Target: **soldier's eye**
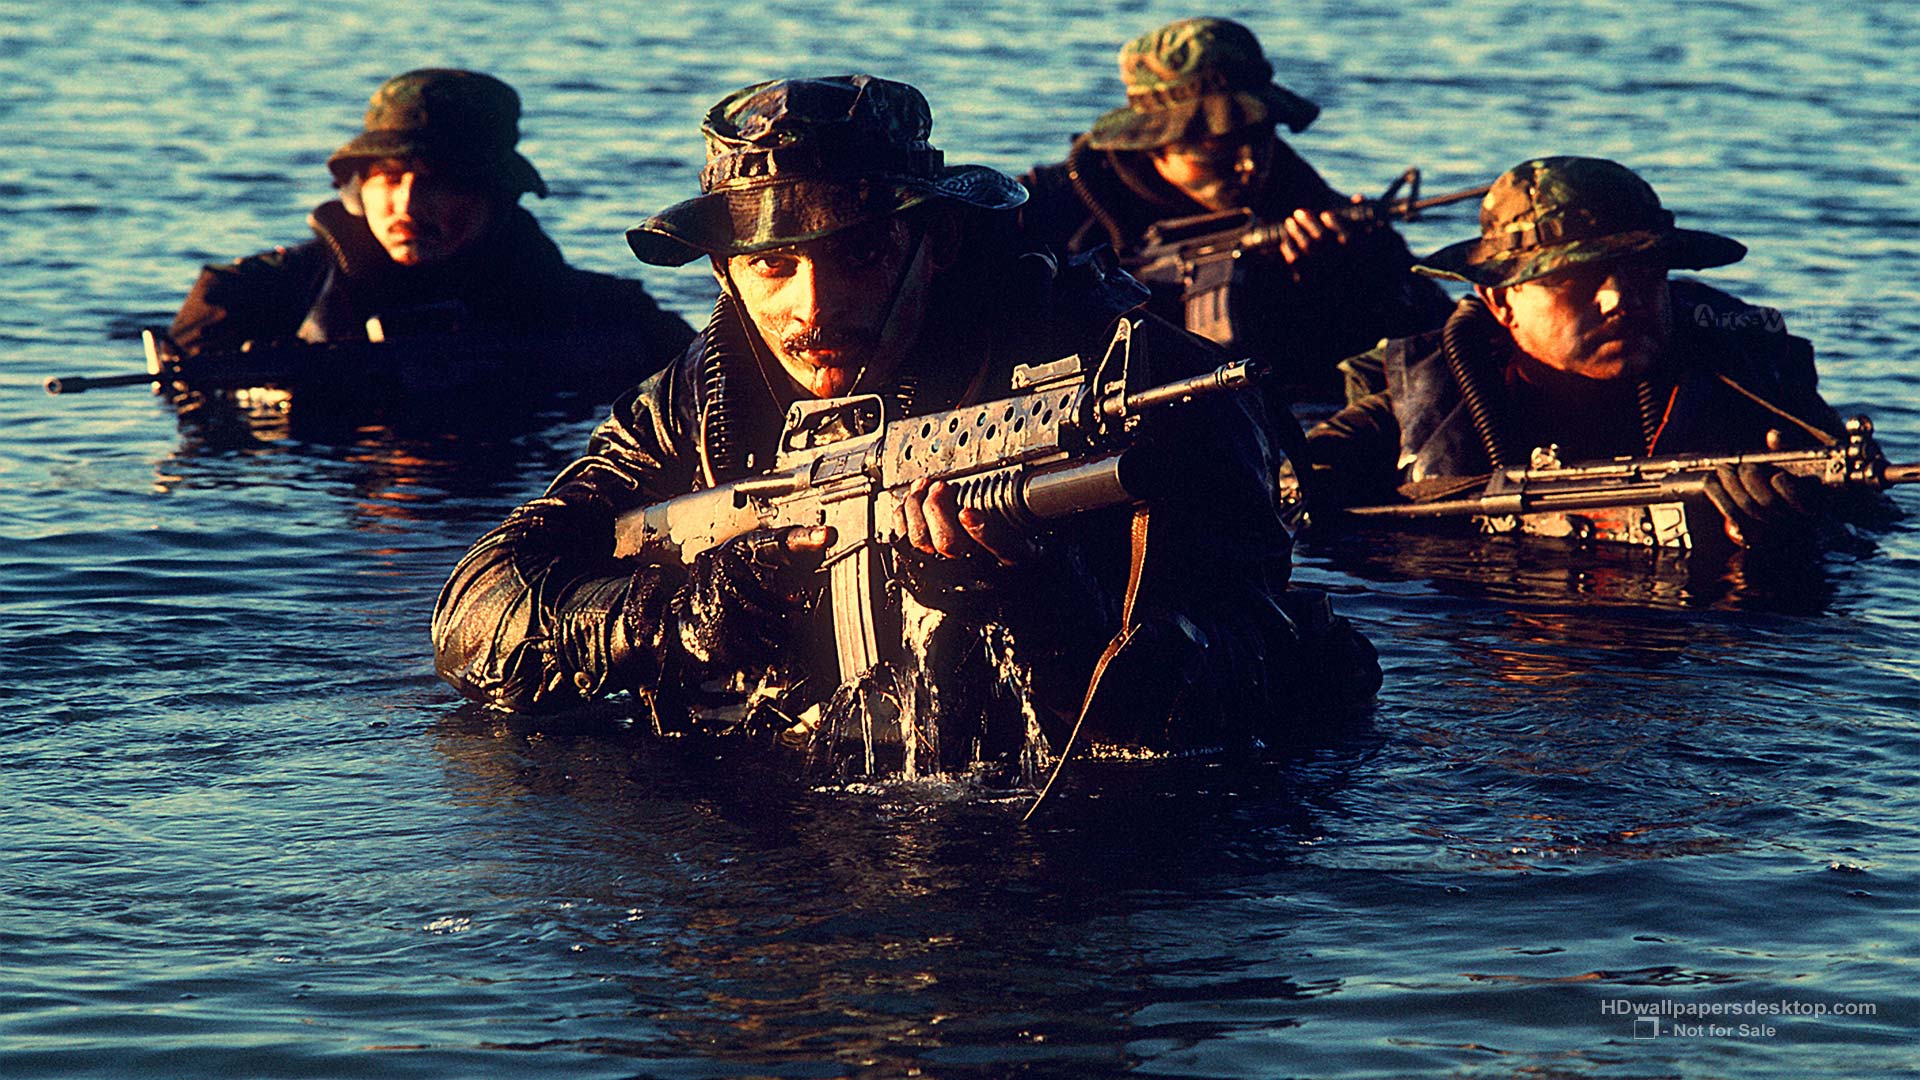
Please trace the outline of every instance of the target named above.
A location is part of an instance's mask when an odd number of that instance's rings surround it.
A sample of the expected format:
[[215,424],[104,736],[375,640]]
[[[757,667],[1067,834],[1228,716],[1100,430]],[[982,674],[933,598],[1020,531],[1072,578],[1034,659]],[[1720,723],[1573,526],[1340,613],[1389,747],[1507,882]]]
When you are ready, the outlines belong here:
[[368,166],[365,175],[365,179],[378,179],[388,183],[398,183],[404,176],[408,170],[407,166],[403,163],[398,161],[381,161]]
[[793,273],[795,260],[790,256],[767,253],[750,256],[747,264],[750,271],[761,277],[778,277],[787,276]]

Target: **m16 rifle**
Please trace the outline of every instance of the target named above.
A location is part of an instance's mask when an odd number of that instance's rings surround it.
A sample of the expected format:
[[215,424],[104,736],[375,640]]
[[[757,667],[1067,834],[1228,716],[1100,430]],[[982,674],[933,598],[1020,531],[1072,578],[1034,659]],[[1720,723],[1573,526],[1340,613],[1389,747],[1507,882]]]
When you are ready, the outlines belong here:
[[[1225,345],[1237,336],[1230,303],[1232,287],[1243,268],[1244,257],[1275,254],[1288,239],[1283,221],[1259,221],[1251,210],[1243,208],[1164,221],[1148,228],[1142,246],[1121,259],[1128,272],[1151,286],[1180,288],[1185,306],[1186,328]],[[1331,210],[1340,220],[1362,226],[1417,219],[1423,210],[1478,198],[1490,189],[1482,186],[1421,199],[1420,194],[1421,170],[1412,167],[1399,176],[1380,197],[1344,205]]]
[[[305,367],[330,347],[311,345],[254,348],[251,342],[241,349],[224,352],[210,352],[189,360],[164,331],[143,327],[141,335],[146,371],[102,376],[69,375],[48,377],[43,383],[48,394],[57,396],[111,388],[146,385],[159,394],[176,382],[214,389],[233,389],[258,386],[281,386],[306,372]],[[285,355],[274,357],[275,353],[291,352],[300,357],[299,362],[289,363]]]
[[880,396],[861,395],[796,403],[788,414],[771,471],[623,513],[615,526],[615,554],[690,565],[696,555],[749,531],[790,526],[831,526],[834,535],[823,561],[842,685],[864,676],[894,651],[883,643],[883,630],[899,613],[887,598],[885,552],[899,538],[893,514],[913,483],[922,478],[944,480],[955,490],[960,504],[1030,528],[1083,511],[1150,500],[1154,496],[1153,469],[1136,455],[1135,434],[1152,413],[1198,398],[1251,385],[1258,376],[1250,360],[1227,363],[1205,374],[1149,387],[1143,348],[1133,346],[1134,321],[1122,320],[1103,358],[1091,367],[1079,356],[1015,369],[1012,397],[910,418],[887,417]]
[[1856,416],[1846,422],[1847,439],[1829,447],[1720,456],[1675,456],[1561,465],[1554,447],[1535,449],[1529,467],[1498,470],[1486,478],[1465,478],[1454,490],[1481,488],[1476,495],[1402,504],[1345,508],[1337,514],[1363,520],[1427,520],[1475,517],[1486,532],[1509,532],[1685,549],[1695,546],[1688,524],[1687,503],[1701,501],[1719,469],[1762,464],[1795,476],[1817,480],[1825,489],[1878,491],[1899,484],[1920,482],[1920,464],[1889,464],[1873,436],[1873,425],[1866,416]]
[[331,404],[390,404],[483,392],[489,395],[579,393],[606,399],[637,384],[650,372],[643,367],[639,345],[630,331],[506,337],[465,332],[388,337],[377,318],[368,321],[369,340],[317,344],[298,341],[245,343],[241,348],[186,353],[163,330],[142,329],[145,372],[99,376],[65,375],[44,380],[48,394],[63,395],[108,388],[145,385],[161,395],[183,388],[205,391],[228,391],[260,387],[287,390],[311,390]]

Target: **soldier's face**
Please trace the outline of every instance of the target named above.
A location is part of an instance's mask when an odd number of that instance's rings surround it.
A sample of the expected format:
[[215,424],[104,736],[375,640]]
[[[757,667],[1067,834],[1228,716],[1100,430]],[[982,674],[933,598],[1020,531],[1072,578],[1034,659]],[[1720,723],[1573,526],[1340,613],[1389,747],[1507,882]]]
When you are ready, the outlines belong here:
[[1671,310],[1665,266],[1632,259],[1575,266],[1505,289],[1476,289],[1522,351],[1555,369],[1597,380],[1643,377],[1651,369],[1671,337]]
[[369,228],[392,260],[400,265],[413,266],[434,263],[470,249],[491,227],[497,212],[497,197],[411,159],[391,159],[371,164],[360,180],[360,198]]
[[765,345],[797,387],[813,397],[837,397],[851,392],[863,381],[870,388],[893,372],[920,334],[936,267],[935,243],[923,243],[907,221],[898,215],[841,231],[817,241],[729,258],[726,265],[743,306]]
[[1260,126],[1225,135],[1175,143],[1150,151],[1153,167],[1162,178],[1208,210],[1219,211],[1248,205],[1266,179],[1279,144],[1275,133],[1270,127]]

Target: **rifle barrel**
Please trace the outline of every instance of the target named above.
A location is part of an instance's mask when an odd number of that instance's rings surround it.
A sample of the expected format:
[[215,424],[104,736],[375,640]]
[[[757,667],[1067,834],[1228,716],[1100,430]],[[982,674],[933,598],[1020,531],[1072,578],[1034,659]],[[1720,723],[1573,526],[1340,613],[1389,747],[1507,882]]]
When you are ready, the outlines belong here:
[[1389,504],[1338,508],[1337,513],[1344,516],[1418,519],[1463,516],[1485,513],[1486,509],[1483,499],[1477,498],[1446,500],[1423,503]]
[[1406,212],[1415,212],[1432,207],[1446,205],[1484,196],[1491,189],[1489,184],[1416,200],[1406,204]]
[[[1480,197],[1490,190],[1490,184],[1419,199],[1387,199],[1366,201],[1336,208],[1335,213],[1349,220],[1360,221],[1392,219],[1409,220],[1416,218],[1422,210],[1446,205]],[[1284,238],[1277,222],[1261,228],[1272,228],[1274,233],[1270,240],[1275,243]]]
[[76,375],[48,377],[43,384],[48,394],[56,395],[80,393],[91,389],[108,388],[151,383],[158,381],[158,376],[148,372],[141,372],[109,376],[95,377]]
[[1881,481],[1884,486],[1890,486],[1907,483],[1920,483],[1920,463],[1910,463],[1906,464],[1889,464],[1885,466],[1881,476]]
[[1221,365],[1210,372],[1127,395],[1122,399],[1110,399],[1102,405],[1102,412],[1110,417],[1148,410],[1158,406],[1187,400],[1225,390],[1236,390],[1253,384],[1260,374],[1251,360],[1238,360]]

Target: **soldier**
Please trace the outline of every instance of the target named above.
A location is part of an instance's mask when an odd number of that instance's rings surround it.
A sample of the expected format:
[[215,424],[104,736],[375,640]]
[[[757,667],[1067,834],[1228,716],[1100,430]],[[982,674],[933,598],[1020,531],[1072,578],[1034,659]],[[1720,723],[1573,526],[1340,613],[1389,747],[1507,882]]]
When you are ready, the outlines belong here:
[[[509,85],[487,74],[449,69],[421,69],[389,79],[371,97],[363,132],[334,152],[326,162],[341,196],[316,208],[308,218],[315,238],[204,270],[172,324],[171,337],[186,354],[238,348],[245,342],[365,342],[370,318],[379,317],[389,334],[475,332],[515,338],[540,338],[603,330],[629,354],[609,364],[627,384],[676,356],[693,335],[685,320],[660,308],[639,282],[573,268],[517,199],[527,191],[545,197],[548,187],[531,162],[517,152],[520,97]],[[179,403],[189,415],[211,399],[188,386]]]
[[[909,85],[861,75],[761,83],[726,96],[707,114],[702,194],[649,218],[627,234],[637,257],[660,266],[707,258],[722,291],[713,319],[681,360],[617,403],[581,458],[468,552],[443,591],[432,625],[440,674],[468,697],[515,710],[549,711],[625,689],[647,701],[660,728],[683,731],[704,704],[791,739],[819,739],[810,719],[837,687],[807,643],[833,639],[816,621],[826,529],[752,532],[701,554],[690,567],[613,555],[612,526],[618,513],[767,469],[789,404],[853,392],[879,394],[892,416],[912,416],[1006,395],[1013,364],[1101,353],[1116,321],[1140,300],[1138,285],[1088,259],[1060,266],[1044,254],[1017,256],[1007,243],[1007,219],[1026,194],[1011,178],[982,166],[949,166],[927,140],[932,118],[922,94]],[[1379,682],[1371,646],[1313,596],[1285,588],[1291,543],[1274,510],[1270,462],[1250,404],[1234,395],[1197,403],[1166,439],[1199,467],[1154,513],[1153,542],[1137,584],[1142,622],[1109,669],[1110,701],[1132,703],[1089,721],[1104,739],[1192,746],[1269,737],[1305,705],[1365,702]],[[959,506],[953,492],[938,482],[913,489],[896,519],[907,540],[889,552],[895,583],[931,622],[910,664],[936,688],[919,706],[943,717],[937,759],[946,768],[1029,749],[1029,715],[1057,749],[1087,687],[1094,657],[1115,633],[1130,574],[1126,516],[1092,511],[1044,533],[1026,533]],[[1221,358],[1194,338],[1148,318],[1137,334],[1169,376],[1212,368]]]
[[[1744,258],[1745,246],[1722,235],[1679,228],[1646,181],[1619,163],[1593,158],[1555,157],[1525,161],[1499,177],[1482,202],[1479,237],[1445,247],[1420,263],[1423,272],[1473,284],[1443,329],[1391,341],[1348,364],[1356,373],[1370,372],[1378,387],[1308,435],[1317,496],[1339,503],[1386,501],[1401,482],[1436,484],[1526,462],[1533,448],[1555,445],[1563,462],[1684,453],[1729,454],[1823,444],[1841,436],[1842,421],[1818,393],[1811,345],[1786,331],[1778,311],[1754,307],[1694,280],[1669,280],[1669,270],[1724,266]],[[1816,486],[1765,466],[1723,469],[1708,493],[1731,541],[1749,545],[1807,538],[1816,518]]]
[[1262,221],[1282,221],[1286,237],[1277,254],[1239,259],[1227,304],[1228,331],[1187,319],[1180,285],[1155,285],[1154,311],[1224,344],[1233,352],[1264,358],[1276,369],[1276,396],[1335,402],[1343,396],[1336,363],[1379,342],[1440,324],[1448,301],[1438,286],[1409,274],[1411,257],[1397,234],[1385,225],[1355,222],[1333,212],[1349,204],[1277,134],[1280,125],[1297,134],[1318,116],[1319,106],[1272,81],[1273,70],[1253,33],[1240,23],[1214,17],[1173,22],[1124,46],[1118,60],[1129,103],[1102,116],[1074,141],[1066,161],[1038,167],[1021,179],[1034,193],[1021,218],[1028,237],[1066,253],[1107,244],[1129,263],[1152,226],[1209,212],[1245,208]]

